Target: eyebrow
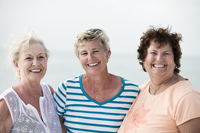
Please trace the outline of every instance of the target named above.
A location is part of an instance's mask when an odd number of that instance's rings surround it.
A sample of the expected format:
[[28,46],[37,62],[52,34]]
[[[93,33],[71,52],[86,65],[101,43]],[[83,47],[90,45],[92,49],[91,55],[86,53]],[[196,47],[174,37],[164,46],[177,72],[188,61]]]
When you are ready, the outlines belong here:
[[[169,52],[173,53],[173,50],[167,50],[165,51],[164,51],[161,53],[165,52]],[[154,49],[153,49],[148,52],[153,52],[151,51],[156,52],[158,51]]]
[[81,52],[80,50],[80,53],[87,52],[86,50],[82,50]]
[[[30,54],[25,54],[25,56],[33,56]],[[44,55],[42,54],[47,55],[44,53],[40,53],[37,55]]]
[[91,50],[96,50],[101,49],[99,47],[98,48],[94,48]]

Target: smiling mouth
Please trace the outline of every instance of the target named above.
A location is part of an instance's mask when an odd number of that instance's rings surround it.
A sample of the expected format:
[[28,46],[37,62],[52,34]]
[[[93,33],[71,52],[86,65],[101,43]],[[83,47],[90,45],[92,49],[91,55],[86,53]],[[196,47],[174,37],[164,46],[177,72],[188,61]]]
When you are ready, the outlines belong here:
[[164,68],[166,66],[164,65],[152,65],[156,68]]
[[95,63],[91,64],[88,64],[88,66],[95,66],[99,64],[100,63]]
[[33,70],[29,70],[32,72],[40,72],[42,70],[40,69],[37,69]]

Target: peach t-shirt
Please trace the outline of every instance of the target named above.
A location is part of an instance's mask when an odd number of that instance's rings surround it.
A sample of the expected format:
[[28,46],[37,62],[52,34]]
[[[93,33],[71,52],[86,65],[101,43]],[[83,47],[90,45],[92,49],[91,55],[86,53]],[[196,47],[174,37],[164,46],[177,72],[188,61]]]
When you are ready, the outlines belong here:
[[118,132],[119,133],[156,133],[154,132],[163,133],[179,133],[177,125],[178,126],[189,120],[199,117],[200,117],[200,93],[193,87],[189,81],[190,80],[184,80],[186,81],[181,81],[171,86],[163,92],[157,95],[152,95],[149,93],[149,89],[150,81],[146,82],[141,88],[141,91],[138,97],[135,101],[131,107],[124,120]]

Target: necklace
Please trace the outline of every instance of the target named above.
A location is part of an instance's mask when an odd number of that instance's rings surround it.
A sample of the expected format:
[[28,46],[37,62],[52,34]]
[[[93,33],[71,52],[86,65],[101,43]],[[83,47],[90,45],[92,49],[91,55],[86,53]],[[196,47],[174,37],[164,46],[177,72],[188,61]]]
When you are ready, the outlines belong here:
[[[167,83],[168,82],[173,78],[174,74],[170,77],[170,78],[163,82],[153,94],[154,96],[156,94],[157,90],[159,90],[163,84]],[[149,85],[151,86],[151,84]],[[151,88],[152,88],[153,87],[151,87]]]
[[94,97],[97,99],[98,99],[101,94],[103,94],[104,91],[103,91]]

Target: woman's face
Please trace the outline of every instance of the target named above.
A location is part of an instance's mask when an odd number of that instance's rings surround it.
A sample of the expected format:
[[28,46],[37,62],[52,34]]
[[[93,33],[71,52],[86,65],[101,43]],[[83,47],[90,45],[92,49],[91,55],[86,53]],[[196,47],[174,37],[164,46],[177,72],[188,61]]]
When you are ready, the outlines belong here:
[[46,56],[45,57],[45,53],[44,49],[41,44],[37,43],[32,43],[34,44],[30,44],[28,49],[25,50],[20,52],[19,59],[19,61],[14,61],[16,69],[19,71],[20,71],[21,81],[23,80],[34,82],[34,81],[39,82],[44,76],[46,72],[47,68],[47,60],[48,60]]
[[80,62],[83,68],[86,72],[88,74],[95,75],[99,73],[101,73],[106,70],[107,72],[107,65],[108,57],[109,59],[111,52],[109,48],[108,52],[106,52],[101,44],[101,41],[99,40],[93,40],[95,41],[88,42],[84,41],[82,46],[81,44],[78,49],[79,51],[79,56]]
[[169,75],[174,73],[175,64],[174,61],[174,56],[173,51],[170,45],[171,44],[167,44],[161,47],[158,46],[160,46],[158,42],[151,41],[149,48],[147,50],[147,55],[144,62],[144,66],[146,70],[150,76],[169,76]]

